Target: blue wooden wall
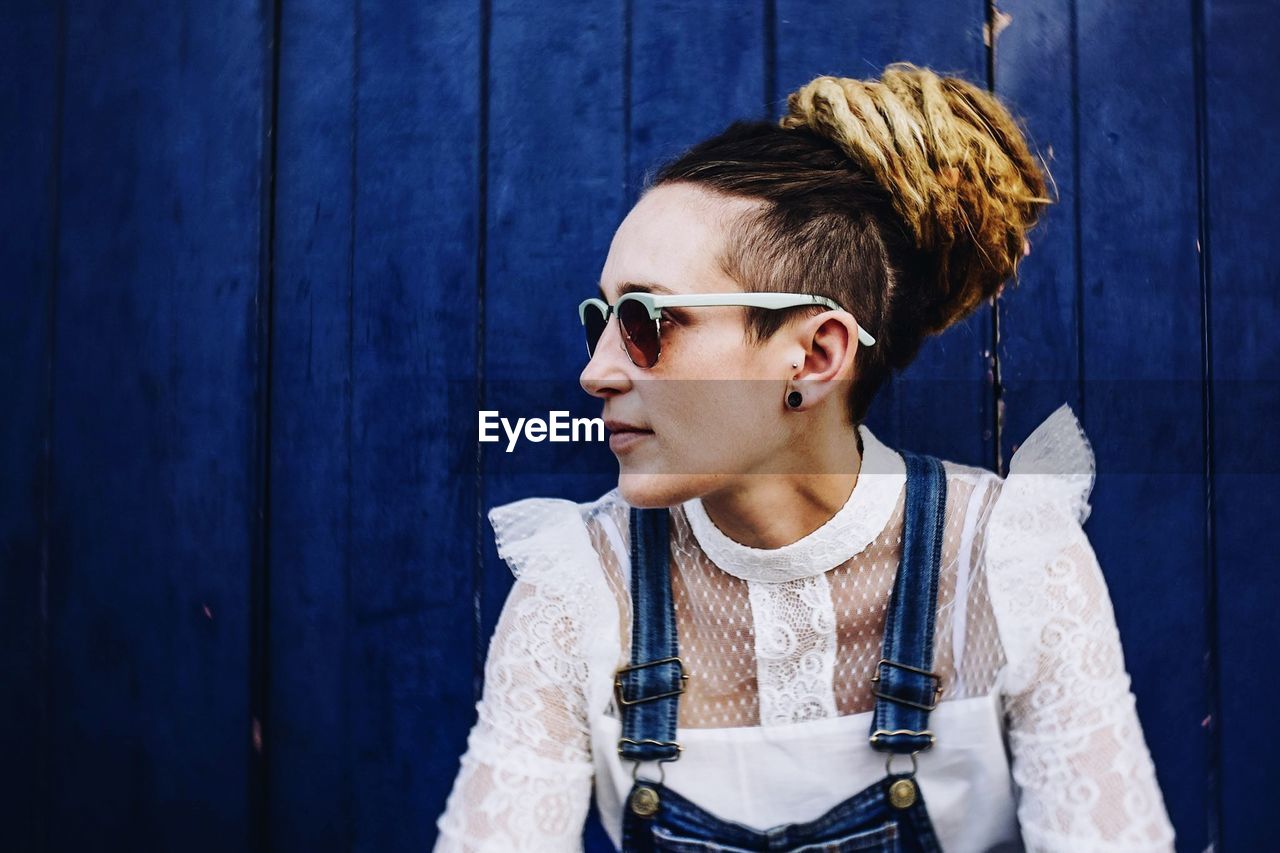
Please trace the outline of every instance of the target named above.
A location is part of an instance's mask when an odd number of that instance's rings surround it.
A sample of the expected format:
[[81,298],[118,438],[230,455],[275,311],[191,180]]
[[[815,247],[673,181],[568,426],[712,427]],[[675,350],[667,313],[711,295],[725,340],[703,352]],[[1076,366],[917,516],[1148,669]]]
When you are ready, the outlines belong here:
[[[1280,801],[1275,723],[1280,478],[1280,253],[1274,208],[1280,176],[1270,144],[1280,129],[1280,8],[1262,0],[1119,3],[1090,0],[799,2],[301,0],[238,4],[10,0],[0,11],[0,626],[0,848],[7,850],[426,850],[473,719],[487,643],[510,582],[482,515],[492,505],[536,493],[588,499],[614,486],[614,463],[604,447],[525,445],[515,455],[475,443],[476,411],[599,413],[576,384],[584,355],[573,306],[593,290],[612,234],[652,166],[738,117],[778,117],[787,93],[819,73],[874,77],[891,60],[910,60],[990,86],[1016,108],[1053,173],[1058,196],[1015,289],[939,339],[877,400],[870,423],[887,442],[1002,471],[1017,443],[1064,399],[1081,415],[1101,466],[1088,528],[1109,582],[1140,712],[1182,851],[1273,847],[1269,807]],[[606,849],[603,833],[591,822],[587,849]]]

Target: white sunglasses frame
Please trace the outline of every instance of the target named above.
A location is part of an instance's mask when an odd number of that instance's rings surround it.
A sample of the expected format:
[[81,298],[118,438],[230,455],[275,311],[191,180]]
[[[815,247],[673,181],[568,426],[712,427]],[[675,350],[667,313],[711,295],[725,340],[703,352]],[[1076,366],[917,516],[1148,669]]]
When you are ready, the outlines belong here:
[[[635,291],[623,294],[613,306],[598,297],[587,298],[579,304],[579,320],[585,328],[585,311],[590,304],[600,307],[606,324],[622,302],[629,300],[636,301],[645,307],[650,318],[657,323],[661,318],[661,309],[665,307],[692,307],[737,306],[779,309],[809,305],[821,305],[834,310],[844,310],[835,302],[825,297],[810,294],[769,292],[764,293],[675,294],[671,295]],[[855,319],[854,323],[858,330],[858,340],[862,345],[871,346],[877,341]]]

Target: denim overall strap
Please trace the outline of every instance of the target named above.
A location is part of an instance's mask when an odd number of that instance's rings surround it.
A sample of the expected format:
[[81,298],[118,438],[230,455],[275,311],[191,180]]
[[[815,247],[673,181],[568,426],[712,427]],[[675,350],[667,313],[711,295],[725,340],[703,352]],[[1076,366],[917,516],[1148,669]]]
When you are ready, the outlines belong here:
[[678,644],[670,578],[668,532],[669,510],[632,508],[630,512],[631,548],[631,596],[633,616],[631,665],[618,670],[615,679],[615,697],[622,720],[622,731],[617,750],[624,759],[669,761],[678,759],[681,746],[675,741],[679,695],[688,679],[678,655]]
[[912,753],[932,747],[935,735],[927,729],[928,718],[942,689],[940,677],[931,671],[939,570],[946,501],[946,479],[942,463],[937,457],[903,451],[906,468],[906,491],[902,555],[887,612],[882,655],[872,679],[876,698],[869,741],[875,750],[897,753]]

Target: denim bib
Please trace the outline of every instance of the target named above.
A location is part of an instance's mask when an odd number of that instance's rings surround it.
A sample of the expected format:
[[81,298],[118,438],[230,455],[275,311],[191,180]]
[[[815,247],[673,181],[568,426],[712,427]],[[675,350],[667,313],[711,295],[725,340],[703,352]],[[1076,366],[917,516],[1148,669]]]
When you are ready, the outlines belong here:
[[[713,815],[661,782],[637,777],[625,802],[622,825],[623,851],[827,851],[941,851],[916,778],[916,754],[936,743],[927,721],[942,690],[940,677],[931,671],[939,571],[946,498],[946,476],[939,458],[904,451],[906,486],[903,549],[887,612],[880,660],[872,680],[875,704],[869,735],[870,748],[886,753],[886,775],[809,822],[784,824],[761,831]],[[623,721],[618,754],[637,763],[677,761],[683,748],[676,740],[679,698],[689,677],[679,656],[669,563],[668,508],[631,509],[631,592],[633,616],[631,664],[616,671],[615,698]],[[892,762],[899,752],[910,757],[911,770],[893,771]]]

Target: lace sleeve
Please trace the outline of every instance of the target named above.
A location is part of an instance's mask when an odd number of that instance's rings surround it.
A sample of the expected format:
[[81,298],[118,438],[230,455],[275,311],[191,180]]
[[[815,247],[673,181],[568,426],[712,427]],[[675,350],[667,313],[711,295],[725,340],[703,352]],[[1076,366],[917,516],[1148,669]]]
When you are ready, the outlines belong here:
[[1174,836],[1137,714],[1109,593],[1098,561],[1082,525],[1090,511],[1088,501],[1095,475],[1093,452],[1078,421],[1065,403],[1037,428],[1014,456],[989,518],[985,554],[991,599],[1008,662],[999,684],[1007,717],[1013,777],[1019,789],[1018,817],[1027,849],[1039,851],[1172,851]]
[[592,675],[599,670],[590,650],[600,648],[601,602],[613,601],[597,565],[591,565],[591,546],[578,506],[570,501],[532,498],[494,508],[489,514],[499,552],[517,578],[505,602],[487,654],[483,695],[444,813],[439,817],[436,851],[581,851],[582,832],[591,797],[592,771],[588,712],[597,698]]

